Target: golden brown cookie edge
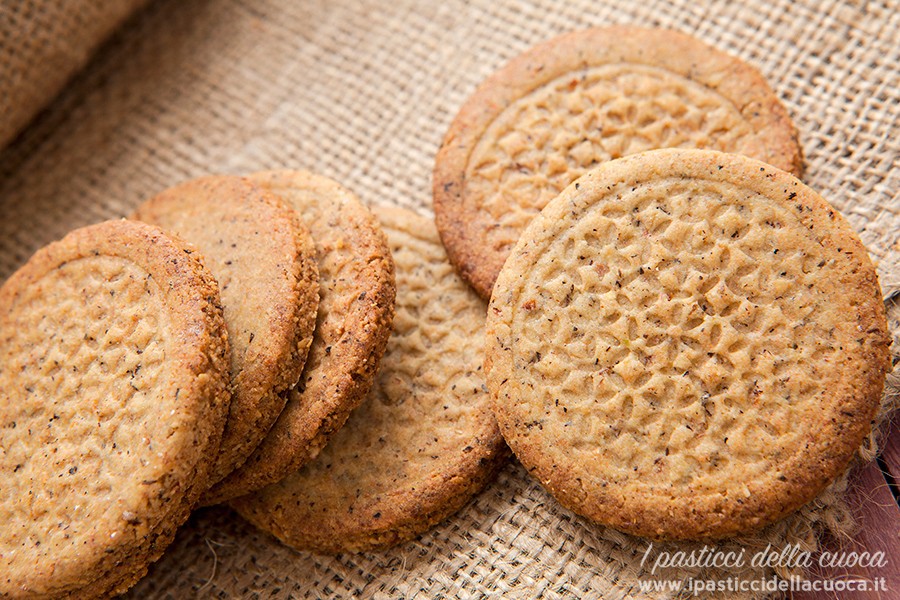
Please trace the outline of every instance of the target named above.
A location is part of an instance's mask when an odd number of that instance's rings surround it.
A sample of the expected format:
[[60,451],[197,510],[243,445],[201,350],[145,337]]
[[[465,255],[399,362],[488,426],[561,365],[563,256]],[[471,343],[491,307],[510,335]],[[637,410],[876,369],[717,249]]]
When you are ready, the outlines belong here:
[[[479,422],[479,433],[471,443],[472,449],[452,469],[418,488],[414,494],[400,493],[388,495],[354,508],[352,515],[332,513],[326,516],[309,512],[290,502],[289,493],[275,484],[254,494],[232,500],[230,505],[247,520],[293,548],[327,554],[383,549],[414,539],[458,511],[490,482],[508,459],[510,452],[490,411],[486,411]],[[411,220],[416,223],[409,232],[440,245],[439,236],[427,234],[435,229],[428,219],[406,209],[390,206],[380,206],[376,211],[382,223],[387,219],[395,221]]]
[[486,79],[466,101],[452,122],[436,155],[432,180],[435,221],[449,257],[461,276],[485,299],[489,297],[506,257],[489,250],[482,231],[462,205],[465,192],[465,175],[470,154],[489,125],[514,101],[560,75],[585,66],[625,60],[647,64],[660,64],[689,77],[694,76],[691,65],[704,64],[711,73],[718,69],[729,73],[714,88],[735,103],[736,107],[756,126],[763,123],[774,166],[800,177],[803,171],[803,159],[797,131],[786,109],[759,71],[747,63],[686,34],[674,30],[641,28],[629,26],[612,26],[570,32],[536,45],[513,59]]
[[[563,219],[574,199],[602,190],[609,180],[622,181],[629,178],[632,165],[651,169],[659,176],[717,174],[737,170],[742,182],[757,185],[759,190],[775,198],[783,196],[782,190],[790,189],[799,195],[789,202],[814,208],[802,217],[813,223],[834,223],[831,240],[845,251],[855,268],[866,272],[852,291],[861,306],[859,327],[871,336],[861,354],[874,370],[864,370],[868,376],[845,379],[833,398],[857,398],[861,409],[849,416],[837,445],[825,444],[813,466],[796,459],[785,463],[784,471],[792,474],[790,479],[766,497],[756,495],[738,507],[722,507],[714,502],[705,504],[699,500],[686,513],[681,505],[674,509],[669,499],[658,499],[639,509],[619,510],[595,499],[600,498],[611,501],[600,492],[593,495],[584,491],[578,471],[562,465],[547,465],[537,444],[515,426],[516,418],[498,392],[509,371],[503,352],[495,343],[508,307],[503,305],[501,293],[495,294],[489,309],[485,368],[494,411],[502,433],[513,452],[531,474],[564,506],[592,520],[634,535],[660,540],[718,539],[759,529],[780,519],[814,498],[819,491],[844,470],[870,428],[878,407],[890,361],[886,316],[874,268],[863,245],[844,218],[819,195],[788,173],[748,157],[705,150],[679,150],[663,149],[626,157],[597,167],[564,190],[524,232],[499,278],[497,289],[504,289],[529,263],[518,254],[546,220]],[[838,426],[834,425],[817,439],[828,439]],[[697,517],[699,513],[713,516],[708,523]],[[845,405],[843,400],[834,400],[834,406]],[[654,166],[646,162],[648,157],[657,161]]]
[[[181,331],[204,331],[208,349],[200,353],[182,357],[178,362],[182,374],[174,385],[186,391],[178,397],[198,399],[194,402],[200,413],[192,442],[185,445],[188,460],[174,461],[173,475],[183,470],[184,491],[174,494],[174,501],[165,504],[165,513],[144,540],[130,540],[128,546],[116,552],[106,554],[94,568],[103,569],[97,576],[88,576],[82,569],[71,575],[77,579],[75,588],[67,584],[46,593],[76,598],[110,597],[123,592],[135,584],[171,542],[178,527],[185,522],[207,486],[227,415],[230,399],[227,361],[228,343],[216,281],[203,265],[202,258],[196,250],[151,225],[125,220],[111,220],[72,231],[62,239],[41,249],[0,287],[0,306],[9,305],[18,288],[35,283],[48,272],[66,261],[101,255],[123,257],[144,268],[159,282],[168,281],[172,285],[159,287],[166,293],[166,306],[178,320]],[[190,345],[181,343],[176,349],[183,352]]]
[[[160,212],[166,212],[166,203],[174,203],[176,207],[181,197],[188,194],[198,194],[202,202],[214,200],[204,195],[214,192],[202,190],[206,186],[224,194],[224,198],[237,202],[256,201],[268,206],[282,225],[287,224],[288,232],[270,229],[266,232],[271,235],[278,233],[287,239],[292,239],[295,246],[292,274],[294,279],[293,301],[276,303],[294,308],[293,316],[278,310],[281,323],[279,340],[270,340],[269,348],[276,348],[272,354],[250,363],[241,371],[243,388],[262,391],[253,403],[238,409],[245,413],[260,413],[256,422],[244,422],[229,416],[223,436],[223,446],[212,477],[213,481],[219,481],[241,465],[252,453],[281,413],[286,402],[285,391],[295,385],[300,376],[314,331],[318,298],[318,272],[314,244],[306,226],[295,212],[279,198],[243,177],[228,175],[210,175],[182,182],[154,196],[143,203],[134,211],[132,218],[153,223],[158,222]],[[210,503],[204,498],[200,502],[205,505]]]
[[375,217],[350,191],[331,179],[305,171],[277,170],[252,174],[247,177],[277,194],[279,187],[317,188],[324,192],[343,199],[343,221],[350,223],[355,234],[352,238],[357,247],[357,259],[365,261],[364,278],[371,283],[364,289],[366,305],[355,303],[353,312],[345,316],[344,322],[349,324],[347,331],[355,331],[353,342],[337,359],[341,366],[329,369],[330,388],[334,393],[316,402],[324,408],[314,414],[302,413],[290,397],[295,393],[290,391],[285,409],[270,431],[245,464],[216,485],[204,499],[205,504],[222,502],[260,489],[276,482],[314,458],[331,437],[346,421],[352,411],[362,402],[372,385],[379,362],[385,351],[392,329],[395,296],[394,265],[385,237]]

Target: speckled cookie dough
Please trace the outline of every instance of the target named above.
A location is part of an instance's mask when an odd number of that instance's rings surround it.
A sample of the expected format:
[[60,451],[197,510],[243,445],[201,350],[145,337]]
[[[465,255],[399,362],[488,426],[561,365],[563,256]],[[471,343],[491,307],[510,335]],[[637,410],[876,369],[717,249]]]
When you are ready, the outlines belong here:
[[482,353],[485,304],[453,271],[430,220],[398,208],[379,208],[375,211],[384,227],[397,269],[397,302],[394,330],[369,396],[313,462],[281,482],[231,503],[248,520],[294,548],[333,553],[389,546],[413,538],[456,511],[487,483],[508,454],[490,410],[482,370]]
[[283,409],[286,399],[285,392],[297,383],[312,339],[319,296],[315,249],[307,229],[295,212],[276,196],[246,179],[232,176],[208,176],[178,185],[145,202],[134,213],[135,218],[155,225],[194,244],[205,257],[207,265],[219,284],[231,349],[231,381],[233,397],[219,455],[212,480],[217,482],[245,461],[264,437]]
[[486,358],[487,380],[502,433],[521,462],[562,504],[594,520],[632,534],[663,539],[694,539],[730,536],[770,524],[810,500],[844,469],[871,426],[889,365],[889,339],[877,276],[864,247],[844,219],[821,197],[792,176],[767,164],[737,155],[697,150],[658,150],[610,162],[583,176],[552,201],[524,232],[498,278],[488,313]]
[[0,597],[53,598],[103,598],[127,590],[163,552],[207,485],[228,410],[228,342],[216,283],[193,250],[146,224],[124,221],[111,221],[77,230],[40,251],[0,288],[0,523]]
[[262,443],[244,464],[206,494],[207,501],[221,501],[254,491],[278,481],[316,456],[333,432],[339,429],[370,389],[378,363],[386,347],[393,317],[395,291],[393,261],[384,236],[375,218],[351,192],[328,178],[307,172],[283,170],[254,174],[249,179],[283,199],[298,212],[307,224],[316,247],[320,287],[320,298],[316,328],[306,364],[298,385],[290,393],[284,410]]
[[671,147],[711,149],[748,155],[800,176],[802,157],[796,130],[782,104],[756,69],[689,36],[674,31],[617,26],[569,33],[532,48],[489,77],[465,104],[453,122],[436,157],[433,180],[436,223],[451,260],[482,297],[488,298],[499,271],[522,230],[554,196],[587,170],[606,161],[642,151]]

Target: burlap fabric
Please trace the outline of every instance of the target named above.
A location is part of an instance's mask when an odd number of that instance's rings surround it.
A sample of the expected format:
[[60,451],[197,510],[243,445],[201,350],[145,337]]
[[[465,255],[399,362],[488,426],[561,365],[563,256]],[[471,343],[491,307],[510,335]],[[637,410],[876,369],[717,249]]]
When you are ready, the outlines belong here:
[[4,145],[42,108],[54,98],[69,78],[85,65],[99,44],[129,15],[148,0],[3,0],[0,4],[0,120],[0,146]]
[[[682,0],[515,2],[481,0],[440,2],[313,0],[165,0],[154,3],[126,25],[39,119],[0,155],[0,279],[15,270],[36,248],[78,226],[127,213],[143,198],[186,178],[212,172],[238,173],[280,167],[305,167],[340,180],[368,202],[388,201],[430,214],[430,175],[434,154],[453,115],[481,79],[526,47],[562,32],[591,25],[627,23],[676,28],[739,56],[761,69],[786,104],[798,125],[807,159],[806,180],[846,215],[878,262],[885,293],[900,286],[900,107],[900,6],[895,2],[756,1],[747,3]],[[134,598],[237,597],[476,597],[494,592],[509,597],[651,598],[637,588],[646,542],[591,525],[558,506],[520,467],[511,464],[487,490],[456,516],[418,540],[386,552],[328,558],[290,551],[222,507],[200,511],[180,533],[176,543],[132,594]],[[841,498],[847,480],[841,480],[798,514],[741,543],[753,546],[792,541],[814,548],[823,530],[846,533],[850,520]],[[762,570],[744,573],[747,578],[769,574]],[[684,577],[710,575],[686,570]]]

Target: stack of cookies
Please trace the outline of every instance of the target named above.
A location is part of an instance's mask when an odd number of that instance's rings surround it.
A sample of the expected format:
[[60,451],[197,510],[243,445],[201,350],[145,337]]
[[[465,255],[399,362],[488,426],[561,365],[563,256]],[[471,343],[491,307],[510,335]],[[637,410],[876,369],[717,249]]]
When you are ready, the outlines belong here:
[[487,80],[463,106],[438,153],[434,174],[434,209],[443,242],[461,275],[489,302],[485,368],[494,411],[505,439],[521,463],[564,505],[598,523],[653,539],[712,539],[739,534],[770,524],[811,499],[844,470],[873,424],[889,363],[887,323],[874,267],[854,231],[828,203],[801,182],[802,162],[796,131],[781,103],[756,70],[687,36],[669,31],[614,27],[568,34],[526,52]]
[[[3,484],[0,507],[8,525],[0,542],[0,595],[102,597],[125,591],[145,573],[195,507],[229,501],[244,516],[297,547],[330,552],[367,549],[411,538],[458,509],[489,480],[508,453],[490,409],[482,369],[485,304],[454,272],[431,221],[402,209],[381,207],[376,218],[352,193],[327,178],[298,171],[271,171],[244,177],[210,176],[180,184],[141,204],[129,220],[110,221],[82,229],[43,249],[5,283],[0,294],[0,361]],[[351,412],[368,397],[335,438]]]
[[367,391],[390,334],[394,300],[393,262],[378,223],[353,196],[329,180],[303,173],[273,172],[248,177],[207,177],[171,188],[140,206],[131,220],[110,221],[79,230],[38,252],[0,290],[0,370],[3,483],[0,504],[6,525],[0,544],[0,595],[101,597],[125,590],[158,558],[193,508],[253,491],[277,480],[314,455]]
[[110,221],[78,230],[41,250],[0,288],[0,570],[0,596],[104,597],[124,591],[145,573],[195,507],[226,502],[245,518],[295,548],[330,553],[369,550],[408,541],[456,511],[488,482],[511,451],[560,502],[601,524],[655,539],[706,539],[734,535],[770,524],[808,501],[844,469],[871,426],[888,366],[888,336],[877,278],[864,248],[841,215],[798,179],[803,164],[795,130],[780,102],[755,69],[675,32],[616,27],[569,34],[528,51],[487,80],[462,108],[437,156],[433,179],[436,222],[395,207],[365,208],[352,193],[327,178],[295,170],[206,177],[178,185],[141,204],[129,220]]

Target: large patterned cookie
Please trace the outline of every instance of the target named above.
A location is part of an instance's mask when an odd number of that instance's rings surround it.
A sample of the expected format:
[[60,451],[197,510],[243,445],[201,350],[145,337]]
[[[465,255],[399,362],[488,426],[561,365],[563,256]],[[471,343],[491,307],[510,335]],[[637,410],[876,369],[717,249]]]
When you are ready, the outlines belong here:
[[267,436],[244,464],[206,494],[207,501],[220,501],[253,491],[280,480],[316,456],[332,433],[340,428],[371,387],[375,371],[391,331],[395,295],[393,262],[384,235],[372,214],[347,190],[328,178],[301,171],[272,171],[252,175],[250,179],[283,199],[298,212],[309,227],[317,252],[320,292],[316,330],[300,382],[289,394],[286,406]]
[[502,432],[519,459],[561,503],[590,518],[626,532],[654,538],[713,538],[735,534],[771,523],[808,501],[844,469],[871,426],[889,364],[889,339],[877,276],[864,247],[844,219],[817,194],[787,173],[746,157],[701,150],[658,150],[610,162],[586,174],[553,200],[524,232],[499,276],[489,308],[486,356],[487,379]]
[[245,461],[264,437],[282,411],[286,401],[285,392],[297,383],[312,339],[319,296],[314,245],[305,226],[295,213],[278,197],[246,179],[232,176],[208,176],[178,185],[143,203],[134,214],[135,218],[153,224],[195,245],[205,258],[207,265],[219,284],[231,349],[231,381],[233,397],[213,478],[217,482]]
[[449,255],[461,273],[483,297],[488,298],[499,271],[521,232],[538,212],[565,187],[589,169],[608,160],[643,151],[667,147],[705,148],[748,155],[800,176],[803,162],[796,132],[788,114],[760,74],[745,63],[675,31],[612,27],[575,32],[552,40],[523,53],[484,82],[462,108],[450,128],[436,158],[433,181],[436,222]]
[[111,221],[75,231],[40,251],[0,288],[0,589],[0,597],[51,597],[102,598],[121,592],[137,581],[163,552],[207,485],[228,410],[228,345],[216,283],[193,251],[148,225],[125,221]]
[[394,544],[412,538],[456,511],[488,481],[507,454],[490,407],[481,369],[485,305],[453,271],[430,220],[398,208],[378,209],[397,268],[397,300],[394,330],[369,396],[313,462],[276,484],[231,502],[242,516],[294,548],[324,552],[357,551]]

